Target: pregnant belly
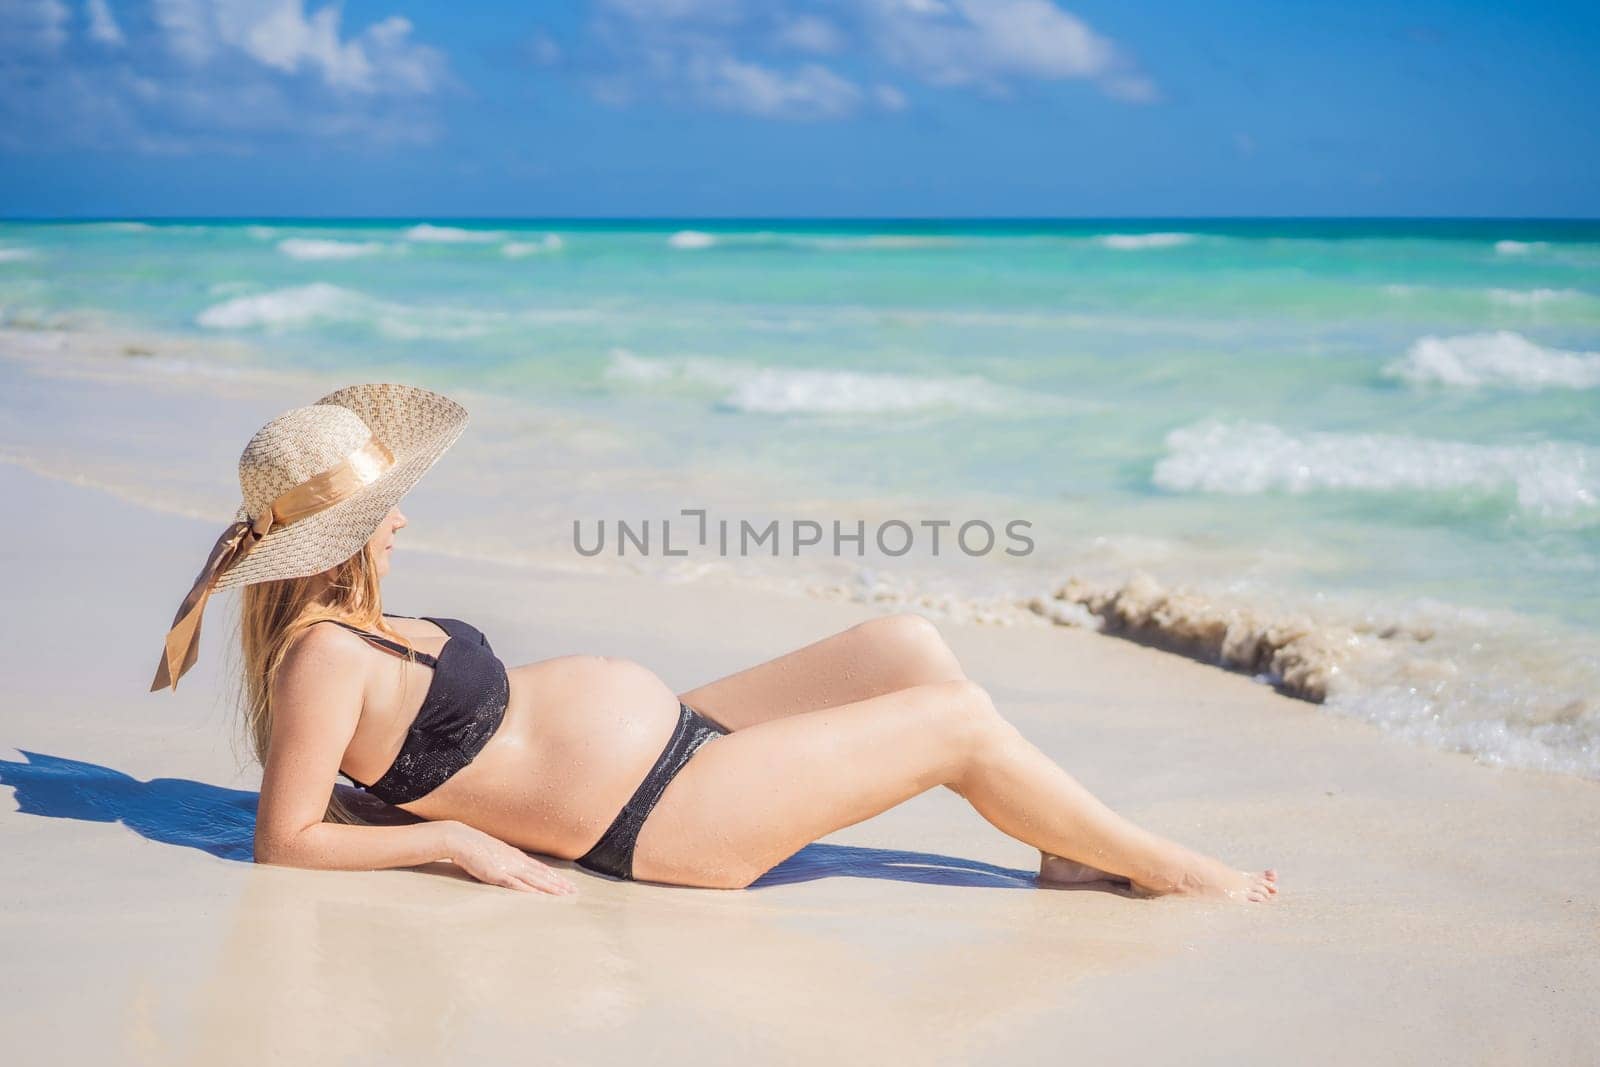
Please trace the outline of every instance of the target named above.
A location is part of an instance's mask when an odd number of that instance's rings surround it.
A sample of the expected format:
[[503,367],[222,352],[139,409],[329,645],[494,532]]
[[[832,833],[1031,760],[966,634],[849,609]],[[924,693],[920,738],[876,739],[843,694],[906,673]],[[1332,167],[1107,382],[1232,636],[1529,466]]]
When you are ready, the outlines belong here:
[[675,693],[649,669],[631,660],[574,654],[509,669],[510,697],[505,720],[472,762],[428,796],[404,807],[428,819],[457,819],[526,849],[566,859],[580,857],[602,834],[642,780],[667,741],[677,721],[678,703]]

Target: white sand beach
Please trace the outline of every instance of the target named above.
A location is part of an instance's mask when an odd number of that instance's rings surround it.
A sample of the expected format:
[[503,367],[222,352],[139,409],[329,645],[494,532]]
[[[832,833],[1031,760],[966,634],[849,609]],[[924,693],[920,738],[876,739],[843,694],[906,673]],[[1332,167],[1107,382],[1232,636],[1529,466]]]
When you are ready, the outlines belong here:
[[[608,882],[571,867],[581,891],[569,898],[517,893],[473,882],[446,865],[372,872],[315,872],[256,865],[248,858],[258,771],[243,754],[224,684],[235,599],[219,593],[208,612],[199,663],[173,694],[145,692],[169,616],[215,535],[215,523],[168,514],[3,463],[6,684],[0,719],[0,1020],[9,1062],[431,1064],[505,1059],[536,1063],[1055,1062],[1111,1057],[1118,1062],[1585,1063],[1597,1055],[1592,999],[1600,974],[1600,809],[1593,781],[1497,768],[1407,743],[1223,671],[1103,635],[1062,629],[940,624],[968,671],[1027,735],[1112,804],[1149,827],[1241,864],[1277,867],[1284,890],[1271,906],[1210,905],[1034,886],[1036,852],[998,833],[952,794],[939,789],[804,850],[746,891],[720,891]],[[461,616],[484,629],[508,664],[583,651],[639,659],[680,691],[869,617],[875,609],[723,584],[548,572],[410,552],[399,554],[385,588],[387,610]],[[410,513],[419,532],[439,515],[422,501]]]

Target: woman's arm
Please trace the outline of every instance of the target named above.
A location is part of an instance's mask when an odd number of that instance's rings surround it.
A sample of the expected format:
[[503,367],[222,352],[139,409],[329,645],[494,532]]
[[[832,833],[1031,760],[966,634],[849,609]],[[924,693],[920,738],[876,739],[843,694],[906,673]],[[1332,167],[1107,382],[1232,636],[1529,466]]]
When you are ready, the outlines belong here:
[[271,735],[259,799],[254,842],[255,862],[308,868],[354,870],[415,866],[438,860],[451,860],[479,880],[515,889],[563,890],[572,884],[516,847],[458,821],[446,820],[391,826],[343,825],[323,822],[340,762],[359,720],[365,688],[361,640],[336,627],[315,627],[294,642],[275,681]]
[[462,824],[443,821],[425,821],[414,824],[395,826],[344,825],[324,822],[303,829],[286,841],[267,843],[258,832],[254,858],[259,863],[318,869],[359,870],[416,866],[439,860],[454,860],[455,849],[451,840],[452,828]]

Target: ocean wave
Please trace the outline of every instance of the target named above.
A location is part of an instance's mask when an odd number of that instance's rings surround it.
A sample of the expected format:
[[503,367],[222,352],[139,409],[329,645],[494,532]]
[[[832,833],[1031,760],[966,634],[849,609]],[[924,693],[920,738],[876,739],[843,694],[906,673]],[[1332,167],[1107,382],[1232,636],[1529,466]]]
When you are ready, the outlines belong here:
[[1227,605],[1195,592],[1165,589],[1142,572],[1121,585],[1101,586],[1071,579],[1048,597],[1035,597],[1027,603],[1031,609],[1062,624],[1083,625],[1070,609],[1089,612],[1102,629],[1193,658],[1256,675],[1268,675],[1277,686],[1292,695],[1318,703],[1326,699],[1334,679],[1349,661],[1355,641],[1353,631],[1337,626],[1319,625],[1306,616],[1276,616],[1235,605]]
[[667,242],[670,247],[678,249],[699,249],[711,247],[717,243],[717,239],[714,235],[700,231],[685,230],[674,233],[669,237]]
[[554,234],[549,234],[538,240],[532,241],[508,241],[501,246],[501,253],[508,258],[520,258],[526,256],[559,251],[565,247],[561,236]]
[[1520,510],[1552,519],[1586,513],[1600,506],[1600,451],[1576,444],[1550,441],[1524,445],[1485,445],[1384,434],[1314,432],[1296,436],[1271,424],[1210,421],[1172,431],[1166,438],[1167,454],[1155,465],[1153,483],[1168,490],[1250,495],[1278,491],[1299,494],[1318,491],[1399,492],[1405,491],[1498,493],[1513,489]]
[[738,385],[723,401],[728,408],[751,413],[853,414],[906,412],[940,408],[999,411],[1005,406],[991,394],[991,384],[978,377],[920,379],[890,374],[816,370],[780,370],[765,368]]
[[357,258],[379,254],[389,250],[391,246],[375,241],[356,242],[322,239],[288,238],[279,242],[277,246],[280,252],[294,259],[315,261]]
[[163,234],[194,234],[210,232],[219,227],[207,224],[162,222],[154,223],[132,220],[74,223],[70,225],[80,226],[86,229],[130,233],[159,232]]
[[1005,392],[979,376],[917,378],[905,375],[820,369],[759,367],[701,357],[661,358],[640,357],[624,349],[613,350],[604,374],[608,380],[635,385],[681,384],[710,387],[720,394],[719,406],[751,414],[809,414],[836,415],[904,413],[941,409],[1000,412],[1009,406]]
[[276,228],[262,225],[250,225],[245,228],[245,233],[250,237],[257,240],[270,240],[276,238],[278,231]]
[[1534,309],[1554,304],[1563,304],[1588,300],[1591,294],[1575,289],[1540,288],[1525,290],[1496,287],[1480,290],[1397,283],[1384,285],[1381,290],[1388,296],[1402,298],[1425,297],[1447,297],[1485,299],[1494,304],[1509,307]]
[[501,231],[485,231],[446,226],[439,226],[423,223],[411,227],[402,234],[406,240],[423,243],[490,243],[504,240],[508,235]]
[[36,258],[38,253],[33,249],[23,246],[0,246],[0,262],[16,262]]
[[237,297],[206,308],[197,317],[197,324],[216,329],[282,328],[302,325],[319,319],[348,318],[354,306],[365,299],[359,294],[327,283],[315,283],[253,295]]
[[861,236],[798,236],[790,238],[787,242],[801,246],[833,251],[916,250],[953,247],[961,243],[959,239],[947,236],[929,235],[865,235]]
[[1125,251],[1176,247],[1190,243],[1196,239],[1196,234],[1176,232],[1157,232],[1138,234],[1111,234],[1096,238],[1096,243],[1106,248]]
[[1588,295],[1578,290],[1542,288],[1530,290],[1517,290],[1501,288],[1490,288],[1487,294],[1492,302],[1519,307],[1535,307],[1555,302],[1562,302],[1583,298]]
[[1503,331],[1448,337],[1426,336],[1413,343],[1405,356],[1385,367],[1382,374],[1416,383],[1435,383],[1465,387],[1497,385],[1529,389],[1559,388],[1584,389],[1600,387],[1600,353],[1585,353],[1543,347],[1515,332]]
[[1544,250],[1549,247],[1548,242],[1538,241],[1529,242],[1513,240],[1500,240],[1495,243],[1494,248],[1496,253],[1502,255],[1525,255]]
[[1553,633],[1534,620],[1423,600],[1400,608],[1376,606],[1365,596],[1354,610],[1336,601],[1305,608],[1277,596],[1254,598],[1162,583],[1138,571],[1124,581],[1095,582],[1071,578],[1047,595],[1025,599],[1026,608],[1058,624],[1099,630],[1252,676],[1294,696],[1320,704],[1335,714],[1366,721],[1397,736],[1440,749],[1469,753],[1483,763],[1600,778],[1600,704],[1592,698],[1600,679],[1600,662],[1582,635]]
[[280,332],[342,322],[370,328],[383,336],[398,340],[465,339],[484,336],[494,331],[557,323],[592,321],[596,314],[588,309],[523,309],[512,311],[418,305],[381,300],[344,287],[319,282],[230,299],[206,308],[196,319],[200,325],[215,329]]

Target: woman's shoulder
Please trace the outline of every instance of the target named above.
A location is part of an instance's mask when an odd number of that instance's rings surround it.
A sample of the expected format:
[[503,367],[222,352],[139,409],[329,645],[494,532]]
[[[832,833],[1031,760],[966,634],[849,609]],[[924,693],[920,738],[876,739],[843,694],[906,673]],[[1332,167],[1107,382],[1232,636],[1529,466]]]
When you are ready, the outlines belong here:
[[338,625],[329,625],[330,620],[319,620],[292,637],[273,681],[275,705],[281,701],[292,704],[309,701],[322,706],[342,694],[348,694],[358,710],[366,687],[368,665],[364,639]]
[[346,626],[334,620],[318,620],[290,638],[280,670],[299,669],[305,664],[321,670],[331,664],[359,667],[367,661],[364,655],[365,640]]

